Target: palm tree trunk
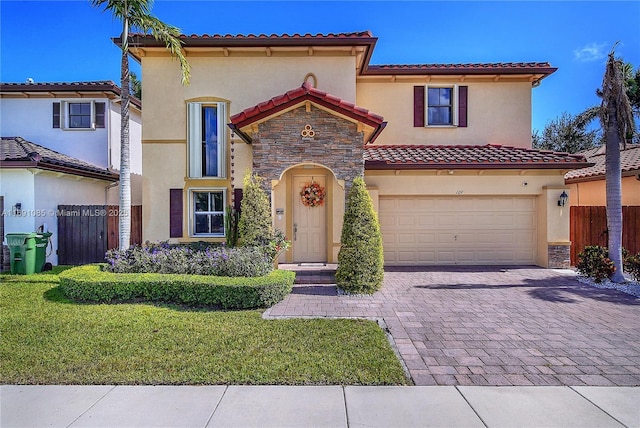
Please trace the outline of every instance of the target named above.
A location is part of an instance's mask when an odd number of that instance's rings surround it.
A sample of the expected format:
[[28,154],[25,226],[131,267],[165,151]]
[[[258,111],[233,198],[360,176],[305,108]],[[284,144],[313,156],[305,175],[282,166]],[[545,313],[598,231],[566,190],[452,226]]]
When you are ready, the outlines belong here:
[[125,16],[123,20],[122,45],[121,72],[121,139],[120,168],[119,235],[119,249],[127,249],[130,247],[131,217],[131,193],[130,170],[129,118],[129,79],[128,44],[128,20]]
[[625,281],[623,273],[622,252],[622,219],[621,186],[620,135],[619,137],[617,114],[617,107],[615,102],[610,102],[607,108],[609,109],[609,121],[605,129],[606,149],[606,207],[608,234],[608,251],[609,257],[614,263],[616,270],[610,279],[614,282],[620,283]]

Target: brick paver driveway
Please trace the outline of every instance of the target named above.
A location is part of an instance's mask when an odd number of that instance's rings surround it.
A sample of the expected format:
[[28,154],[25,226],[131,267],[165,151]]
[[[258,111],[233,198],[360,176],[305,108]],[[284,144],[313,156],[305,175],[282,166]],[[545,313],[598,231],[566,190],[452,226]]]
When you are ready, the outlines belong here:
[[431,268],[387,268],[382,290],[372,296],[338,296],[333,285],[299,285],[286,299],[265,312],[265,317],[310,316],[383,318],[415,383],[419,385],[640,385],[640,299],[614,290],[602,290],[579,283],[570,271],[557,271],[531,267],[511,267],[504,269],[493,267],[435,267]]

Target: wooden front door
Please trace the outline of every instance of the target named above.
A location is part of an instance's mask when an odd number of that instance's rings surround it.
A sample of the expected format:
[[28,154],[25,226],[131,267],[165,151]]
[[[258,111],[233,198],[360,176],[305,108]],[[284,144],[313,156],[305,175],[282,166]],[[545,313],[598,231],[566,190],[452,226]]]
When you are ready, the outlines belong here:
[[323,205],[315,207],[309,207],[304,205],[299,194],[306,183],[313,181],[317,183],[322,187],[326,189],[326,175],[315,176],[293,176],[293,240],[292,244],[293,258],[294,262],[298,263],[303,262],[327,262],[326,223],[326,200]]

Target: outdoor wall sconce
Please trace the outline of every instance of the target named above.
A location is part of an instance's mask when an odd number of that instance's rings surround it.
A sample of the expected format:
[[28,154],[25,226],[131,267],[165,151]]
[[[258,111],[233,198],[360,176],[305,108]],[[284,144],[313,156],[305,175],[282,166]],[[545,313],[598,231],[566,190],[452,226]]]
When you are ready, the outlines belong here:
[[568,200],[568,196],[565,191],[563,191],[559,198],[558,202],[558,206],[563,207],[565,206]]

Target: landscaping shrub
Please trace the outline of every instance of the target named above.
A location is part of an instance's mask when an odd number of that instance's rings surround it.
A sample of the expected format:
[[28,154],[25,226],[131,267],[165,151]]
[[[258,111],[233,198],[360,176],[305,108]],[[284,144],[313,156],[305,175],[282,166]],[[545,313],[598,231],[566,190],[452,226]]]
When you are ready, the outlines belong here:
[[357,177],[354,181],[348,197],[344,218],[341,240],[341,246],[338,256],[338,267],[336,273],[336,281],[338,287],[348,293],[355,294],[371,294],[380,289],[384,276],[382,239],[378,219],[364,181],[363,177]]
[[578,254],[578,263],[576,264],[576,268],[579,274],[592,278],[598,283],[599,283],[611,276],[615,270],[614,262],[608,257],[608,251],[606,247],[596,246],[586,246],[583,252]]
[[634,256],[627,253],[624,257],[624,270],[630,274],[635,281],[640,281],[640,252]]
[[273,231],[270,204],[267,195],[261,186],[264,179],[255,174],[247,173],[244,178],[243,183],[244,187],[243,192],[243,197],[241,203],[241,212],[238,227],[239,243],[244,246],[258,246],[263,247],[268,245],[274,235]]
[[125,250],[111,250],[107,252],[106,257],[107,265],[106,270],[115,273],[151,273],[174,274],[188,274],[239,277],[254,277],[266,275],[273,269],[272,259],[262,249],[251,247],[233,248],[206,246],[199,250],[184,246],[172,246],[166,243],[162,243],[141,247],[135,247]]
[[121,273],[111,273],[103,269],[104,265],[85,265],[68,270],[60,274],[60,288],[66,296],[77,301],[106,303],[121,302],[136,300],[193,305],[220,306],[226,309],[246,309],[273,306],[291,292],[295,276],[294,272],[283,270],[276,270],[264,276],[248,278],[235,278],[214,276],[148,273],[141,274]]

